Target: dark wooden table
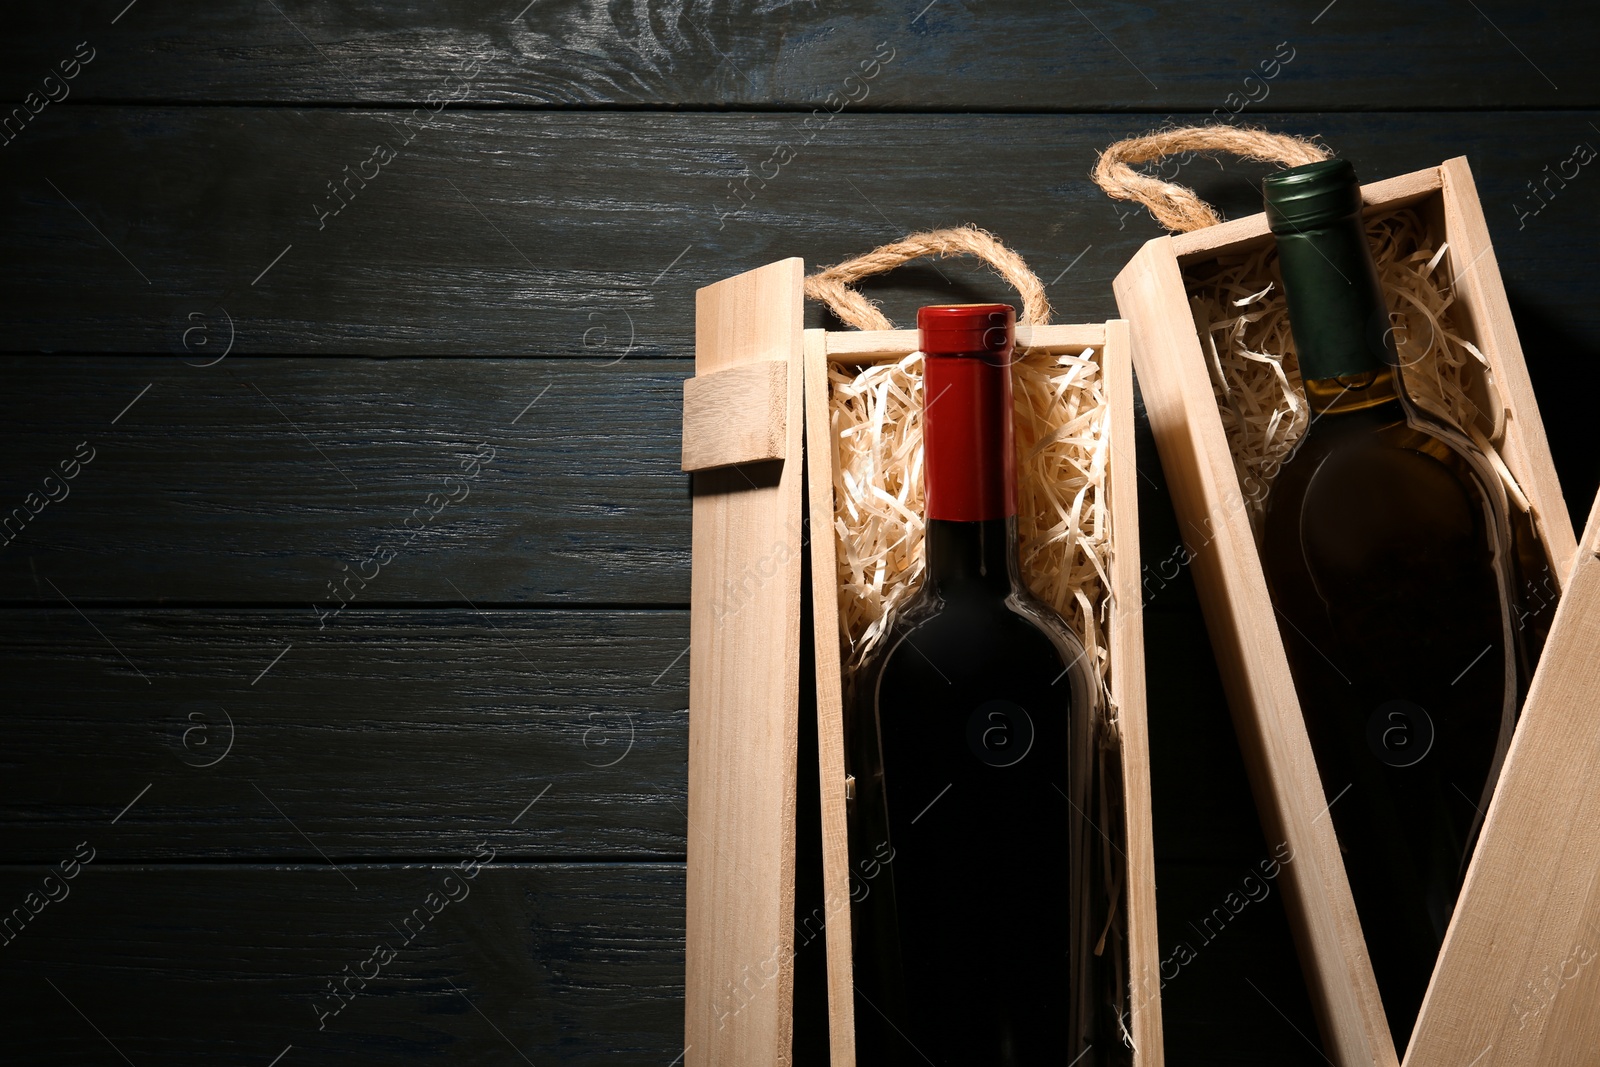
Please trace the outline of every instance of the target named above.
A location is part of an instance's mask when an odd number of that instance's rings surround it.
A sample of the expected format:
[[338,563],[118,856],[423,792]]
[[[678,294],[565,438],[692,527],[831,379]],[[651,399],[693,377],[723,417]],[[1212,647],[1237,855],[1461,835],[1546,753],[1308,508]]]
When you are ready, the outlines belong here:
[[[5,705],[0,721],[0,975],[6,1064],[668,1064],[682,1054],[689,479],[677,470],[680,381],[690,372],[694,289],[778,257],[829,263],[916,229],[974,221],[1003,237],[1046,279],[1061,322],[1114,316],[1110,279],[1157,227],[1143,212],[1109,202],[1087,178],[1099,147],[1158,125],[1223,115],[1325,139],[1370,179],[1470,156],[1571,510],[1581,518],[1600,480],[1590,401],[1600,383],[1600,170],[1547,181],[1579,145],[1600,146],[1599,9],[1587,4],[1341,0],[1266,6],[872,2],[841,14],[813,4],[392,3],[95,1],[8,10],[0,35],[0,303],[3,354],[0,588]],[[1204,921],[1266,855],[1191,586],[1183,575],[1146,612],[1162,948],[1195,954],[1163,992],[1170,1064],[1323,1064],[1277,892],[1203,933]],[[1009,296],[981,269],[950,263],[907,270],[869,289],[900,322],[922,301]],[[1195,161],[1180,176],[1230,213],[1254,211],[1262,166]],[[1148,434],[1139,438],[1145,559],[1169,557],[1177,531]]]

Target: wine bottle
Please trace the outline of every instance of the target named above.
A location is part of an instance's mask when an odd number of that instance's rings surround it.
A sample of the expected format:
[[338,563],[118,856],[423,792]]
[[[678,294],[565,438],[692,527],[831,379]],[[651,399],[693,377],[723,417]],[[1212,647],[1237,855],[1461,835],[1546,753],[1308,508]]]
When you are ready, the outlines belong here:
[[1509,740],[1529,670],[1528,638],[1515,612],[1517,572],[1504,490],[1483,454],[1466,436],[1421,411],[1407,396],[1383,294],[1365,235],[1356,173],[1347,161],[1331,159],[1268,176],[1263,189],[1310,413],[1309,427],[1272,483],[1265,502],[1260,545],[1266,577],[1354,900],[1394,1040],[1404,1049],[1425,992]]
[[1018,572],[1010,364],[1014,342],[1014,311],[1007,305],[924,306],[918,316],[923,361],[926,580],[850,685],[846,731],[853,794],[849,800],[858,1063],[880,1066],[923,1064],[999,1067],[1106,1063],[1116,1039],[1096,1033],[1096,1018],[1111,1003],[1093,946],[1107,922],[1101,837],[1090,819],[1095,793],[1096,689],[1081,645],[1057,615],[1028,592]]

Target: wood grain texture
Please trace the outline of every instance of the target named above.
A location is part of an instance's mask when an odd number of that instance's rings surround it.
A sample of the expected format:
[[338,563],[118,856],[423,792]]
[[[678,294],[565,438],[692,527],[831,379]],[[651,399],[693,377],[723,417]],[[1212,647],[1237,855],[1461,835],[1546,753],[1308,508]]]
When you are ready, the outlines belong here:
[[1440,167],[1444,233],[1453,253],[1451,264],[1456,307],[1488,360],[1490,373],[1509,413],[1499,450],[1530,503],[1539,537],[1558,582],[1563,585],[1578,552],[1572,522],[1556,471],[1536,399],[1470,166],[1464,157],[1446,160]]
[[[1087,177],[1096,152],[1138,126],[1111,116],[838,115],[823,131],[806,131],[796,115],[445,113],[417,132],[388,111],[87,107],[46,110],[12,146],[0,182],[0,344],[11,351],[170,352],[200,363],[228,336],[222,310],[233,318],[234,353],[553,356],[594,363],[691,355],[693,289],[788,253],[833,263],[916,229],[979,221],[1022,255],[1047,283],[1059,319],[1096,322],[1115,315],[1110,280],[1157,228],[1142,209],[1111,203]],[[1370,179],[1413,171],[1461,153],[1470,156],[1536,386],[1600,390],[1600,309],[1582,282],[1600,269],[1600,182],[1574,181],[1521,229],[1516,208],[1543,167],[1566,158],[1600,113],[1254,116],[1289,133],[1322,134]],[[902,270],[865,288],[903,323],[920,303],[1009,296],[989,271],[950,260]],[[1176,175],[1230,214],[1256,214],[1263,167],[1193,161]],[[326,185],[365,162],[378,140],[399,142],[393,123],[415,139],[320,230],[316,207],[337,204]],[[1600,468],[1574,437],[1570,455],[1597,484]],[[783,167],[762,166],[782,144],[796,153]],[[149,285],[73,208],[72,203],[151,281]],[[104,160],[115,159],[128,180],[108,181]]]
[[682,469],[690,472],[740,464],[784,459],[787,441],[788,367],[782,360],[765,360],[693,377],[684,382]]
[[[513,864],[496,858],[465,882],[453,865],[366,865],[342,868],[350,883],[328,865],[117,866],[103,858],[122,827],[102,823],[60,843],[62,859],[83,839],[100,853],[4,947],[8,1063],[62,1065],[268,1063],[319,1065],[382,1063],[516,1065],[617,1064],[662,1067],[682,1053],[683,868],[666,864]],[[18,907],[55,867],[0,867],[0,901]],[[394,953],[368,983],[352,978],[343,1011],[324,1019],[337,1003],[327,983],[373,973],[375,945]]]
[[803,553],[803,263],[791,257],[727,279],[696,293],[696,374],[712,374],[760,360],[782,360],[788,372],[785,460],[697,473],[694,477],[690,685],[688,895],[685,1028],[685,1067],[787,1066],[791,1062],[794,1019],[796,832]]
[[[714,3],[675,8],[578,2],[530,5],[463,0],[356,7],[319,0],[288,0],[260,6],[235,0],[196,9],[141,3],[112,23],[124,4],[50,6],[11,13],[0,62],[2,96],[20,100],[86,37],[99,53],[72,84],[72,100],[319,101],[441,101],[516,106],[821,106],[832,92],[866,106],[980,110],[1237,110],[1252,101],[1290,110],[1544,106],[1600,103],[1600,87],[1573,41],[1600,37],[1595,11],[1579,4],[1471,8],[1436,0],[1396,7],[1373,0],[1343,0],[1330,10],[1264,6],[1217,13],[1185,5],[1140,6],[1095,2],[1057,7],[1007,0],[996,3],[860,4],[845,14],[809,4]],[[881,41],[895,50],[862,99],[861,64]]]
[[0,522],[0,599],[55,604],[72,601],[275,602],[304,611],[297,628],[344,603],[425,601],[481,604],[587,602],[684,605],[688,599],[688,477],[678,471],[679,389],[689,365],[673,361],[595,367],[568,360],[273,359],[232,357],[205,369],[171,357],[0,358]]
[[1110,686],[1121,744],[1126,876],[1131,1030],[1137,1067],[1161,1067],[1165,1060],[1162,1020],[1150,758],[1145,676],[1146,668],[1140,553],[1137,473],[1134,428],[1133,377],[1130,328],[1126,320],[1110,320],[1104,324],[1105,336],[1100,354],[1106,393],[1111,409],[1109,439],[1113,442],[1108,481],[1113,549],[1111,570]]
[[1594,653],[1600,642],[1600,501],[1598,497],[1582,539],[1587,548],[1574,562],[1537,671],[1531,685],[1406,1057],[1406,1067],[1449,1067],[1478,1057],[1486,1067],[1578,1067],[1593,1062],[1600,1039],[1600,934],[1600,798],[1590,786],[1600,774],[1600,660]]
[[1326,804],[1233,466],[1182,285],[1172,237],[1151,240],[1116,280],[1116,296],[1132,326],[1134,358],[1151,424],[1177,512],[1188,528],[1206,535],[1185,537],[1193,557],[1192,569],[1263,826],[1269,840],[1285,844],[1293,858],[1282,881],[1301,958],[1326,1047],[1339,1067],[1393,1067],[1397,1062],[1330,819],[1322,818]]
[[829,1067],[856,1067],[854,1010],[853,935],[851,924],[841,633],[838,597],[838,541],[832,534],[835,510],[833,476],[835,458],[828,377],[829,339],[835,334],[815,329],[804,332],[808,520],[828,535],[809,538],[814,657],[822,863],[822,901],[825,935],[829,1030]]
[[106,861],[449,857],[482,838],[509,857],[681,857],[685,850],[688,613],[604,611],[348,611],[319,633],[307,611],[75,611],[62,609],[0,611],[0,675],[9,701],[0,723],[0,849],[9,861],[48,862],[62,846],[127,811],[101,845]]

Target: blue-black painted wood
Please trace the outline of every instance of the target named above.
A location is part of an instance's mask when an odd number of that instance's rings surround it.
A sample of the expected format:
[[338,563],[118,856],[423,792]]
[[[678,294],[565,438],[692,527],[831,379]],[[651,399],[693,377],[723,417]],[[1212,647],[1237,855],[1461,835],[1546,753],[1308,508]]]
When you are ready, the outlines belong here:
[[567,360],[253,358],[232,355],[211,367],[198,357],[0,357],[0,556],[0,601],[64,604],[73,601],[277,603],[298,609],[294,628],[316,631],[329,611],[381,603],[686,605],[689,597],[689,477],[679,469],[682,380],[693,370],[688,362],[626,360],[608,367]]
[[[0,554],[1,893],[26,914],[0,959],[10,1063],[261,1062],[671,1063],[681,1048],[688,495],[676,466],[678,385],[690,369],[694,288],[784,255],[830,263],[916,228],[978,221],[1018,248],[1047,282],[1061,322],[1113,316],[1110,280],[1155,227],[1141,211],[1108,202],[1086,177],[1099,147],[1153,125],[1229,110],[1273,128],[1322,136],[1371,179],[1470,156],[1568,501],[1580,515],[1600,480],[1585,401],[1600,384],[1595,276],[1600,184],[1548,177],[1582,144],[1600,145],[1600,81],[1583,46],[1599,27],[1591,6],[1329,3],[1224,11],[1179,5],[872,4],[847,14],[803,4],[657,10],[595,3],[390,5],[379,12],[311,1],[189,9],[115,0],[9,12],[0,61],[0,423],[0,520],[28,511]],[[1180,537],[1147,431],[1139,429],[1159,912],[1169,1064],[1323,1063],[1268,860],[1188,574],[1167,566]],[[316,994],[421,904],[440,869],[384,861],[463,859],[482,840],[501,858],[320,1031]],[[900,322],[922,301],[1008,296],[983,270],[941,262],[868,285]],[[1193,162],[1177,176],[1232,214],[1255,210],[1261,166]],[[31,911],[28,895],[81,840],[100,850],[66,898]]]
[[[22,101],[30,90],[74,101],[393,102],[546,107],[812,107],[852,100],[855,106],[941,110],[1230,111],[1262,104],[1297,110],[1596,106],[1600,87],[1583,45],[1600,35],[1600,16],[1591,5],[1421,0],[1401,6],[1379,0],[1326,0],[1220,8],[1201,5],[939,0],[862,3],[845,12],[814,3],[705,3],[665,8],[639,3],[523,3],[518,0],[349,5],[320,0],[281,0],[265,5],[231,1],[196,7],[107,1],[40,6],[11,13],[0,49],[0,98]],[[71,82],[45,83],[84,41],[94,57]]]

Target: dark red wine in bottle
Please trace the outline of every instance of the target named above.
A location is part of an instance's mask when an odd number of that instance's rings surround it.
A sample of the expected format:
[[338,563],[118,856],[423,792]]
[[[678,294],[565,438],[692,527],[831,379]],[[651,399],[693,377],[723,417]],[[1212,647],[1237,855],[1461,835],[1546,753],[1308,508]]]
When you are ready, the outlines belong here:
[[1265,506],[1260,551],[1295,684],[1388,1021],[1398,1048],[1405,1048],[1423,997],[1510,737],[1536,648],[1516,606],[1521,574],[1505,497],[1486,458],[1465,436],[1416,408],[1405,392],[1387,311],[1364,230],[1356,175],[1348,161],[1332,160],[1284,171],[1266,179],[1265,194],[1311,418],[1309,428],[1273,481]]
[[1106,925],[1104,839],[1095,827],[1096,688],[1081,646],[1059,617],[1026,590],[1018,568],[1010,364],[1014,341],[1014,311],[1004,304],[922,307],[918,316],[923,364],[926,581],[852,683],[847,712],[854,961],[858,1062],[867,1067],[910,1065],[1013,1067],[1117,1062],[1113,1002],[1095,945]]

